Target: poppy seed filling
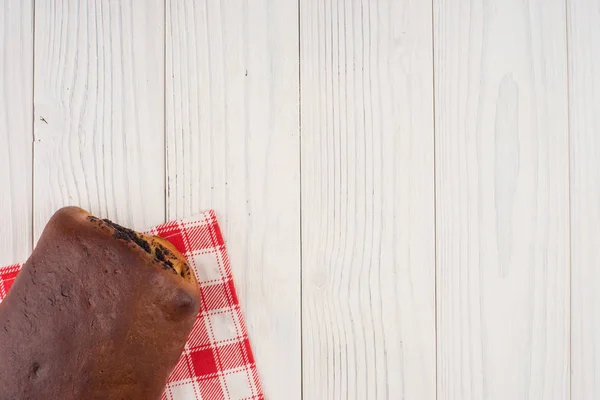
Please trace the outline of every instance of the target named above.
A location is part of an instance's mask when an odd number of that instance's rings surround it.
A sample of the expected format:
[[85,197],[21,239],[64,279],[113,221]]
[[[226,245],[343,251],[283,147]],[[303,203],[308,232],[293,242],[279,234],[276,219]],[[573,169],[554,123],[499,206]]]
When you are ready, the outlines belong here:
[[[153,256],[155,260],[161,263],[164,269],[169,269],[174,273],[179,275],[172,261],[166,257],[173,253],[170,251],[161,244],[157,242],[153,242],[154,248],[154,255],[153,253],[151,244],[139,234],[133,230],[122,226],[108,219],[100,219],[92,216],[88,216],[87,219],[92,222],[97,223],[104,223],[114,229],[113,237],[115,238],[134,243],[144,250],[144,251]],[[189,275],[189,267],[186,262],[185,270]],[[181,271],[181,276],[185,278],[184,271]]]

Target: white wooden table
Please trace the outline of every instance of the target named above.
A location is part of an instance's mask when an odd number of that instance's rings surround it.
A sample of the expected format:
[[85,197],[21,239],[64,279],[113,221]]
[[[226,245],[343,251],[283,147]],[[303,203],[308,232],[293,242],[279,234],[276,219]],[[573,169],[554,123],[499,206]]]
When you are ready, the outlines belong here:
[[600,399],[600,28],[600,0],[58,0],[0,0],[0,264],[26,259],[49,216],[60,206],[74,204],[138,229],[215,207],[222,223],[261,376],[269,399],[476,399]]

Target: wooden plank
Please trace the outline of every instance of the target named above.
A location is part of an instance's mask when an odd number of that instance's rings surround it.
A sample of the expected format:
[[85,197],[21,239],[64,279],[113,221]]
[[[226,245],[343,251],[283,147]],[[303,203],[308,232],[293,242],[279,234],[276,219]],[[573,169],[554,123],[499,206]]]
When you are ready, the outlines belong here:
[[571,136],[571,209],[572,309],[572,338],[571,343],[572,399],[590,400],[600,398],[600,294],[598,290],[600,286],[600,272],[597,267],[600,256],[600,135],[600,3],[595,0],[568,0],[568,7],[570,132]]
[[71,0],[65,1],[36,1],[35,22],[34,215],[34,236],[38,237],[47,220],[57,208],[69,204],[79,205],[93,212],[139,230],[165,220],[164,97],[164,2],[160,0],[126,0],[117,2],[106,0],[84,1]]
[[215,208],[224,231],[236,284],[245,314],[250,336],[267,398],[299,399],[301,382],[300,365],[300,283],[298,53],[298,29],[297,0],[240,2],[205,0],[198,1],[168,0],[167,5],[167,114],[168,218],[189,216],[208,208]]
[[569,171],[565,11],[564,0],[532,0],[450,1],[434,0],[434,13],[436,157],[437,275],[438,399],[569,399]]
[[0,188],[0,265],[4,265],[24,261],[32,250],[32,140],[33,36],[33,8],[31,3],[20,0],[5,0],[0,3]]
[[301,5],[301,74],[303,285],[303,386],[305,399],[435,399],[435,380],[433,101],[431,22],[431,3],[418,1],[334,1],[302,0]]

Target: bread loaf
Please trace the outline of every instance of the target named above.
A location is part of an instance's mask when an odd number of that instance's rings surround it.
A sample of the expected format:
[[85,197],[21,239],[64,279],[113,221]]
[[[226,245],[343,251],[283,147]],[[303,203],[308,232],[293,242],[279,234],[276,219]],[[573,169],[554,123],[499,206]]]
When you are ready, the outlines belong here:
[[76,207],[68,207],[60,210],[51,218],[30,258],[23,267],[7,296],[0,305],[0,400],[102,399],[145,400],[159,399],[172,369],[178,360],[198,312],[200,303],[198,286],[193,273],[181,254],[164,239],[142,235],[106,220],[101,220]]

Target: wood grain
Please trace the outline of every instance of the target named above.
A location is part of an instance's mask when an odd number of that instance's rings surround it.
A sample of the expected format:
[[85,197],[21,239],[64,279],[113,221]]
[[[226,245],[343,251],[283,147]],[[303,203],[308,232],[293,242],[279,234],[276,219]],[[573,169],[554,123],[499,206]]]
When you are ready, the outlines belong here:
[[435,399],[435,379],[433,110],[432,89],[431,3],[417,1],[331,1],[303,0],[301,6],[302,237],[303,241],[303,384],[305,399]]
[[19,0],[4,0],[0,4],[0,189],[0,266],[19,262],[27,258],[32,249],[32,236],[31,232],[32,222],[31,204],[32,190],[32,104],[33,70],[33,8],[31,3]]
[[165,220],[164,80],[164,5],[162,0],[125,0],[117,2],[105,0],[83,1],[52,1],[36,1],[35,20],[35,80],[34,101],[35,105],[34,186],[34,234],[37,239],[48,219],[57,208],[69,204],[79,205],[97,214],[111,218],[136,229],[142,229]]
[[572,399],[590,400],[600,398],[600,294],[598,290],[600,286],[600,272],[597,267],[600,253],[600,95],[600,2],[589,0],[569,0],[568,5],[569,70],[570,129],[571,139],[571,203],[572,315],[571,366],[572,374]]
[[301,391],[300,316],[299,134],[298,85],[298,25],[297,0],[260,0],[252,2],[167,0],[167,73],[166,92],[168,195],[168,215],[169,219],[189,216],[208,208],[215,208],[223,228],[235,278],[266,397],[273,399],[299,399]]
[[600,258],[600,136],[600,0],[405,0],[258,0],[251,2],[216,0],[57,0],[31,1],[3,0],[0,9],[0,265],[26,259],[51,213],[63,205],[74,204],[138,229],[215,207],[224,231],[261,378],[268,399],[600,399],[600,275],[594,263]]
[[450,1],[434,0],[434,12],[436,160],[437,310],[438,363],[437,382],[438,399],[569,399],[569,223],[568,130],[565,19],[565,5],[562,0]]

